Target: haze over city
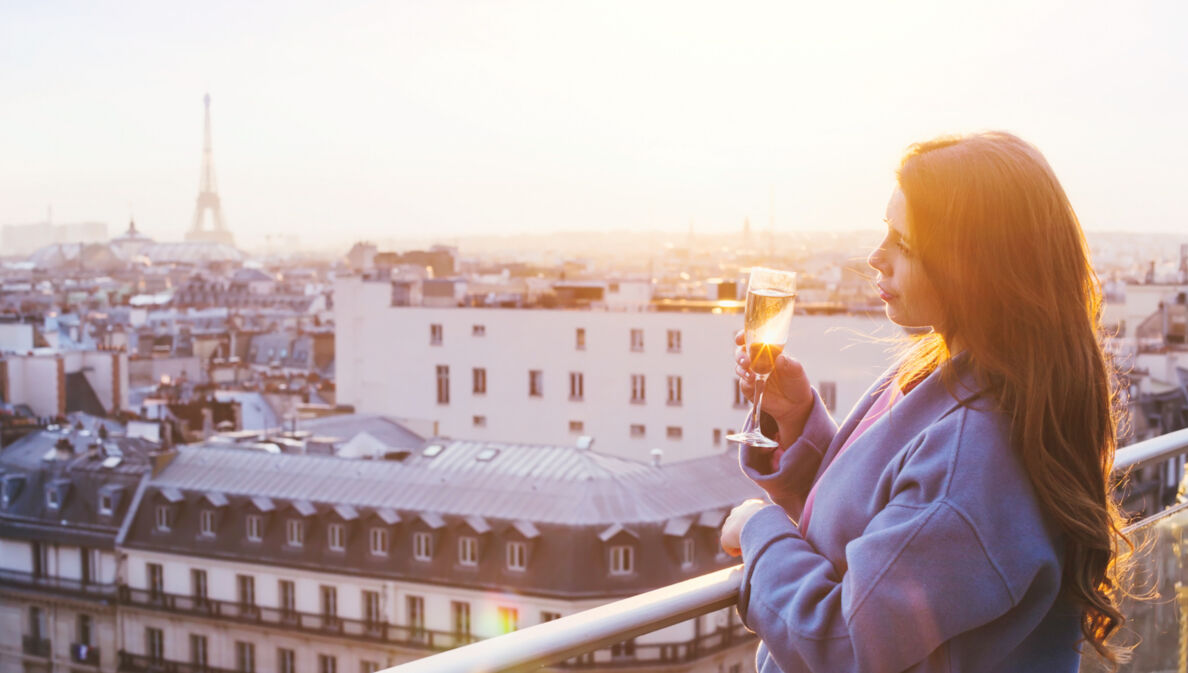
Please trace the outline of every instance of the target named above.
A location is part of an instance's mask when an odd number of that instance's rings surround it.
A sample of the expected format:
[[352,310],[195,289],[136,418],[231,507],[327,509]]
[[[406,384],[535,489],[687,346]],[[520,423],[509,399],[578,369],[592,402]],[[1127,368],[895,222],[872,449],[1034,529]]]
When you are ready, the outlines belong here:
[[158,239],[181,239],[192,217],[201,155],[203,94],[212,94],[214,161],[227,224],[245,246],[260,246],[267,236],[296,233],[302,245],[347,248],[352,241],[595,230],[731,231],[749,217],[757,228],[774,219],[776,231],[877,229],[898,156],[909,142],[952,131],[1002,127],[1026,137],[1047,153],[1088,230],[1182,231],[1185,223],[1175,187],[1188,177],[1182,158],[1188,51],[1178,33],[1188,17],[1181,3],[977,3],[870,3],[862,9],[830,4],[764,3],[737,8],[681,3],[448,3],[203,3],[194,7],[135,2],[97,7],[84,3],[9,5],[0,11],[0,86],[6,94],[0,114],[1,223],[103,221],[114,234],[134,215],[140,230]]

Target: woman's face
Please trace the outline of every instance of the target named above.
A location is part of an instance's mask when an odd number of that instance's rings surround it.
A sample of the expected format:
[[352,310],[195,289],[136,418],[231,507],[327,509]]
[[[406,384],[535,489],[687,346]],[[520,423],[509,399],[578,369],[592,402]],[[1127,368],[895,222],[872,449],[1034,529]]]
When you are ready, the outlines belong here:
[[931,327],[939,331],[943,313],[940,300],[931,282],[925,273],[909,235],[906,198],[900,188],[896,187],[887,206],[885,218],[887,233],[882,242],[868,257],[868,264],[878,272],[876,284],[880,297],[884,302],[887,317],[901,327]]

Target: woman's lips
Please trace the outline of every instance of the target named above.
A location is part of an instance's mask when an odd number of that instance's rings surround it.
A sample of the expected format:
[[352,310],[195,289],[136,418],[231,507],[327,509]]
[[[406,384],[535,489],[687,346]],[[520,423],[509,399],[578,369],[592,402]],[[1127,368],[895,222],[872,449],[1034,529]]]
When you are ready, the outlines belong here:
[[876,283],[876,287],[878,291],[880,298],[885,302],[889,302],[897,296],[894,294],[889,292],[880,285]]

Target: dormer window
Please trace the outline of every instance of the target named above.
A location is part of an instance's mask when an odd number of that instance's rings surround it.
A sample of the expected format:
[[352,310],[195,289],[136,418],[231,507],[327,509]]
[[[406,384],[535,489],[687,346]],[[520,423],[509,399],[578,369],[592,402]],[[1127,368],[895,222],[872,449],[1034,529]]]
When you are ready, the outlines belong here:
[[477,550],[478,546],[476,538],[472,536],[463,536],[458,539],[459,546],[458,549],[459,554],[458,561],[460,565],[469,566],[476,566],[478,562],[478,555]]
[[345,525],[338,523],[332,523],[328,525],[328,546],[331,551],[345,551]]
[[690,537],[681,540],[680,555],[680,559],[681,567],[685,569],[692,567],[695,559],[695,540]]
[[389,535],[387,530],[382,528],[370,528],[369,542],[370,554],[377,556],[387,556],[389,551]]
[[155,510],[155,524],[156,530],[163,532],[167,532],[172,529],[173,521],[173,515],[172,508],[167,505],[158,505]]
[[55,486],[51,486],[47,491],[46,496],[47,507],[56,510],[60,508],[60,495],[58,490]]
[[432,535],[427,532],[415,532],[413,535],[413,553],[414,559],[421,561],[428,561],[432,560],[433,550],[433,542]]
[[286,542],[289,546],[296,547],[303,547],[305,536],[305,522],[297,519],[289,519],[286,523]]
[[199,512],[199,534],[204,537],[215,537],[215,513],[213,510],[205,509]]
[[520,541],[509,541],[506,546],[506,560],[508,570],[517,571],[525,571],[527,563],[527,547],[525,543]]
[[634,572],[634,547],[627,545],[617,545],[610,547],[610,573],[613,575],[625,575]]
[[108,493],[104,493],[99,495],[99,514],[109,516],[113,514],[114,506],[112,495]]
[[262,541],[263,527],[263,520],[261,515],[255,514],[251,514],[246,517],[246,536],[248,541],[255,542]]

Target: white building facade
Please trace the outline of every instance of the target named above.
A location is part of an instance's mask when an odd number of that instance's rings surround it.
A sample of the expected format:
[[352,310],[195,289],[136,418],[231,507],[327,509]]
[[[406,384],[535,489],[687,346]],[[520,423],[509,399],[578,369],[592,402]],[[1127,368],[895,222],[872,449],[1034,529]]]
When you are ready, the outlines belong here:
[[[743,326],[741,313],[525,309],[392,306],[390,283],[347,277],[335,282],[337,400],[364,413],[383,413],[434,428],[436,434],[460,438],[565,445],[589,435],[600,452],[644,460],[658,447],[667,460],[681,460],[720,452],[730,447],[723,437],[743,425],[748,403],[738,394],[732,355],[734,333]],[[796,316],[786,350],[802,362],[836,416],[843,416],[891,361],[888,340],[898,333],[882,316]]]

